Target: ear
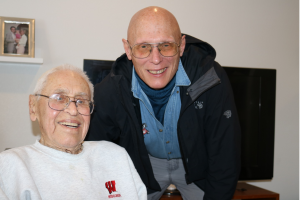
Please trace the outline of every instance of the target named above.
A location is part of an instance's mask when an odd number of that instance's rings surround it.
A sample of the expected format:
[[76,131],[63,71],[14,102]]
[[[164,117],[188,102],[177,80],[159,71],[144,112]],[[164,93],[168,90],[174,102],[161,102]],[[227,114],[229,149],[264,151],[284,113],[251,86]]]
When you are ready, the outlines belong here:
[[30,118],[32,121],[36,121],[37,117],[36,108],[37,100],[36,96],[32,95],[29,95],[29,110]]
[[186,43],[185,36],[184,34],[181,39],[180,52],[180,58],[182,56],[185,48]]
[[131,53],[131,49],[127,40],[123,39],[122,40],[124,49],[127,56],[129,60],[132,60]]

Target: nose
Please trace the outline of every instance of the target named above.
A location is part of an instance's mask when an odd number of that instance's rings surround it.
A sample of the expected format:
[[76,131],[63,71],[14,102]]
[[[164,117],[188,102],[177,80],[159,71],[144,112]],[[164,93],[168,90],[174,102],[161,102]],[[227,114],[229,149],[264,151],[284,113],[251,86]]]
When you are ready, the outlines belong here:
[[162,61],[163,57],[162,59],[163,56],[161,55],[157,46],[152,46],[152,51],[150,57],[151,55],[151,59],[152,63],[157,65],[158,64]]
[[64,111],[69,113],[70,115],[75,116],[79,113],[78,112],[76,105],[76,101],[70,101],[68,106],[66,107]]

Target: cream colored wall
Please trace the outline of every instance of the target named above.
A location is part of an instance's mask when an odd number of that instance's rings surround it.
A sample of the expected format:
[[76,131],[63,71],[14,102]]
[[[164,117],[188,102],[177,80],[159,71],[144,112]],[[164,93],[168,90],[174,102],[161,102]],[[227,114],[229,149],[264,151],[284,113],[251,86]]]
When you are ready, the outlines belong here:
[[298,166],[298,141],[298,128],[299,64],[298,60],[299,52],[299,20],[298,16],[299,5],[297,0],[244,0],[208,1],[200,0],[196,1],[162,0],[143,1],[101,0],[54,0],[48,1],[32,0],[20,1],[1,0],[0,15],[10,17],[32,18],[36,20],[36,37],[35,41],[36,57],[44,59],[44,64],[40,66],[27,64],[21,65],[0,63],[0,152],[8,147],[16,147],[22,145],[32,144],[38,137],[38,124],[30,122],[27,105],[28,101],[28,95],[33,89],[35,82],[42,73],[51,68],[64,63],[72,64],[81,68],[83,67],[83,59],[98,59],[113,60],[123,53],[121,39],[126,37],[127,26],[132,15],[141,8],[152,5],[158,5],[171,11],[177,18],[183,32],[194,36],[210,43],[217,51],[217,60],[221,65],[241,67],[270,68],[277,69],[276,118],[274,174],[274,178],[268,181],[254,182],[251,183],[280,193],[282,200],[293,200],[298,199],[299,179]]

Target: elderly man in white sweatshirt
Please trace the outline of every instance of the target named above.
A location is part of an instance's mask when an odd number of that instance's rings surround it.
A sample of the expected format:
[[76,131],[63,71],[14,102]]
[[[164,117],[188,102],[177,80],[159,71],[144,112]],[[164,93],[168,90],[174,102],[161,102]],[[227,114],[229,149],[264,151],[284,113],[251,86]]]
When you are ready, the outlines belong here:
[[93,86],[83,71],[78,68],[67,65],[63,65],[52,69],[46,72],[38,81],[34,93],[29,98],[29,109],[30,117],[32,121],[38,120],[42,137],[32,145],[15,148],[0,153],[0,199],[8,199],[35,200],[40,199],[47,200],[90,199],[111,199],[122,200],[147,199],[146,189],[137,172],[130,158],[124,149],[112,143],[104,141],[96,142],[83,142],[88,130],[90,122],[90,115],[93,111]]

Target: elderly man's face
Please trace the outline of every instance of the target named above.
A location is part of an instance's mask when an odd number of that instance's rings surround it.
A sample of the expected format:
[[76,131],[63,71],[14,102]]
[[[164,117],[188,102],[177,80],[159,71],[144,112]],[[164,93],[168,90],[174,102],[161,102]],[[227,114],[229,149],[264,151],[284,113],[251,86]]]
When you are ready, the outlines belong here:
[[[86,135],[89,127],[90,120],[90,116],[85,116],[78,113],[75,103],[71,102],[67,108],[62,111],[58,111],[51,109],[48,105],[48,98],[44,97],[40,97],[40,99],[33,106],[34,112],[30,114],[32,120],[38,119],[41,131],[42,136],[45,142],[50,145],[57,146],[63,148],[73,148],[77,146],[81,142],[82,142]],[[59,71],[52,74],[48,77],[47,83],[41,94],[49,96],[53,94],[63,94],[71,97],[71,101],[75,98],[79,98],[90,99],[91,96],[88,84],[80,75],[74,72],[67,70]],[[67,125],[68,123],[72,123],[72,127]]]
[[15,33],[15,28],[11,28],[11,32],[14,33]]

